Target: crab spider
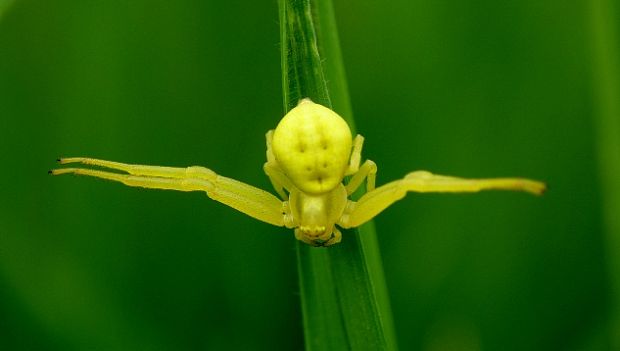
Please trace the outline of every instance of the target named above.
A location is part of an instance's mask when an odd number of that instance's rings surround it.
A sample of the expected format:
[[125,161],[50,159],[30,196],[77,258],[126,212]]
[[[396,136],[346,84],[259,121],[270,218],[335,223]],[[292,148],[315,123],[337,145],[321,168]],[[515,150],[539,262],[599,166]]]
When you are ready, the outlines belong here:
[[[359,134],[353,139],[347,123],[335,112],[308,99],[302,99],[279,123],[275,130],[266,133],[267,161],[263,168],[280,198],[268,192],[236,180],[219,175],[207,168],[196,166],[181,168],[129,164],[82,157],[58,159],[60,164],[77,163],[120,171],[124,173],[85,168],[61,168],[50,171],[52,175],[68,174],[85,175],[120,182],[128,186],[183,191],[203,191],[211,198],[266,223],[293,228],[297,239],[314,246],[328,246],[341,242],[341,233],[337,227],[350,228],[359,226],[370,220],[409,192],[477,192],[483,190],[511,190],[528,192],[539,195],[545,191],[545,183],[519,178],[467,179],[433,174],[426,171],[416,171],[408,174],[403,178],[375,188],[376,165],[372,160],[361,161],[361,154],[364,138]],[[349,196],[357,190],[366,181],[366,193],[357,201],[350,200]],[[343,183],[345,176],[350,176],[347,184]]]

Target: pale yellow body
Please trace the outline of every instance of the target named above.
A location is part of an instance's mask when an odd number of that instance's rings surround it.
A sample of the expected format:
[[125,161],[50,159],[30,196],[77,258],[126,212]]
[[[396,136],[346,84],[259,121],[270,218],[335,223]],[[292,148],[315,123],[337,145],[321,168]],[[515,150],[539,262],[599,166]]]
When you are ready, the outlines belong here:
[[[211,198],[264,222],[295,229],[295,238],[314,246],[328,246],[341,241],[341,234],[337,227],[346,228],[356,227],[368,221],[396,201],[404,197],[407,192],[475,192],[483,190],[513,190],[541,194],[545,189],[545,183],[521,178],[470,179],[436,175],[423,170],[410,173],[402,179],[391,182],[375,189],[375,179],[377,168],[374,162],[367,160],[361,165],[362,135],[357,135],[354,139],[346,122],[333,111],[308,99],[304,99],[281,120],[276,129],[267,133],[267,159],[264,169],[280,198],[270,193],[233,179],[221,176],[206,168],[197,166],[178,168],[127,164],[89,158],[65,158],[58,160],[61,164],[78,163],[122,171],[128,174],[81,168],[63,168],[50,171],[54,175],[70,173],[91,176],[121,182],[129,186],[184,191],[204,191]],[[356,202],[348,198],[366,180],[366,193]],[[343,184],[344,176],[351,176],[347,184]]]

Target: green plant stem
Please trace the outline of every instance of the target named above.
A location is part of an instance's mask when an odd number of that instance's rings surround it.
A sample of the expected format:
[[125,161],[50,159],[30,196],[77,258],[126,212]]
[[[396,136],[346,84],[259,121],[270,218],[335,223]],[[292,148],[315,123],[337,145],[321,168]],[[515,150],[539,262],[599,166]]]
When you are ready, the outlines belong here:
[[620,184],[618,180],[620,176],[620,54],[618,50],[619,39],[616,35],[618,29],[615,25],[617,20],[614,15],[618,10],[610,0],[590,0],[589,5],[593,66],[594,97],[596,106],[596,119],[599,168],[603,204],[604,228],[607,235],[608,261],[611,284],[612,305],[610,326],[611,348],[615,350],[620,349],[620,197]]
[[[397,350],[388,296],[374,227],[371,223],[356,230],[343,231],[343,242],[330,248],[314,248],[302,243],[297,244],[298,264],[306,350]],[[354,127],[331,0],[279,0],[280,14],[284,107],[287,112],[302,98],[309,97],[314,101],[333,109],[348,122],[354,133]]]

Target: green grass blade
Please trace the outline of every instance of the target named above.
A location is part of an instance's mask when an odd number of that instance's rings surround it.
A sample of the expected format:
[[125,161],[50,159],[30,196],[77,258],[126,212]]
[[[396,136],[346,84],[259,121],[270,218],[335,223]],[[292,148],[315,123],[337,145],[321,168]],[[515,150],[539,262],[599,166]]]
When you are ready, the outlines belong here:
[[[306,350],[397,350],[388,296],[374,227],[372,223],[355,230],[343,231],[343,242],[328,249],[311,247],[298,242],[297,251]],[[280,10],[284,104],[286,112],[296,105],[299,99],[309,97],[314,101],[334,109],[354,128],[332,5],[330,0],[280,0]]]
[[616,26],[618,18],[614,16],[619,9],[613,6],[614,2],[607,0],[591,0],[590,5],[590,21],[592,41],[594,96],[596,105],[598,154],[605,227],[607,235],[608,259],[612,293],[612,306],[610,329],[611,335],[612,349],[620,349],[620,196],[620,183],[617,179],[620,175],[620,56],[618,44],[620,39],[615,35],[619,32]]

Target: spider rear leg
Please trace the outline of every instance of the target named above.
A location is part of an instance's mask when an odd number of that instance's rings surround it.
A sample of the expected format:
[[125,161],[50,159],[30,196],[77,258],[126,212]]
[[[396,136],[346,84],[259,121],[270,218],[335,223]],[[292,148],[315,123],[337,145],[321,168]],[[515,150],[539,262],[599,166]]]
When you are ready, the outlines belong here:
[[284,190],[289,192],[292,187],[292,184],[288,178],[280,169],[277,164],[273,164],[269,162],[266,162],[263,167],[263,170],[270,180],[271,184],[282,200],[287,201],[288,199],[288,195]]
[[360,166],[361,160],[361,154],[363,146],[364,138],[362,135],[358,134],[354,139],[348,167],[344,175],[351,175],[358,172]]
[[273,187],[278,194],[284,201],[288,200],[288,196],[284,190],[290,192],[292,185],[290,181],[282,171],[278,165],[272,147],[273,134],[273,130],[269,130],[266,134],[266,153],[267,161],[264,165],[263,169],[265,173],[268,177]]
[[375,184],[377,169],[376,163],[370,160],[366,160],[355,174],[351,178],[345,187],[348,195],[350,195],[356,191],[366,178],[366,190],[367,192],[371,191],[375,189]]

